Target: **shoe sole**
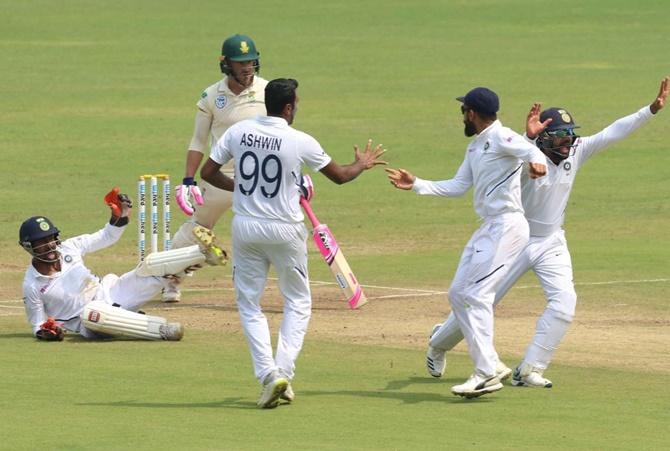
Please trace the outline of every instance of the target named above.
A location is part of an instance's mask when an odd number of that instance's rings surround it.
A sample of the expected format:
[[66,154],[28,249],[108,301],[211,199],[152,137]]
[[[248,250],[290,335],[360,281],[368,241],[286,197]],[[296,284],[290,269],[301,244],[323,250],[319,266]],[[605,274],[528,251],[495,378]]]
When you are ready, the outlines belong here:
[[279,400],[286,390],[288,386],[288,381],[285,379],[280,379],[276,381],[272,391],[272,393],[270,397],[267,402],[261,403],[259,401],[258,406],[261,408],[267,409],[276,408],[279,404]]
[[196,226],[193,230],[193,234],[196,238],[207,250],[207,262],[213,265],[226,265],[228,259],[226,251],[216,244],[216,239],[212,231],[202,226]]
[[540,388],[551,388],[553,387],[553,383],[549,382],[548,384],[543,385],[539,385],[529,384],[523,381],[515,379],[512,379],[511,384],[513,386],[519,387]]
[[501,382],[503,382],[509,378],[512,374],[513,373],[512,369],[508,368],[505,369],[505,370],[499,373],[496,373],[497,377],[499,378]]
[[477,398],[483,395],[495,392],[500,390],[504,387],[502,383],[499,383],[483,388],[482,389],[470,392],[465,392],[459,393],[452,390],[452,394],[463,397],[467,399]]

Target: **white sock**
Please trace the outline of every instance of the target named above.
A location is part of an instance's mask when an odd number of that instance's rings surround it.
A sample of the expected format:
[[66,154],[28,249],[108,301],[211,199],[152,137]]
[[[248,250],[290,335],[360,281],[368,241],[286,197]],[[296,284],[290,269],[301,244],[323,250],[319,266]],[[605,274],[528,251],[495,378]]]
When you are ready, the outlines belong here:
[[447,319],[431,338],[429,343],[431,347],[447,351],[453,349],[458,343],[462,341],[464,337],[457,320],[453,312],[449,314]]

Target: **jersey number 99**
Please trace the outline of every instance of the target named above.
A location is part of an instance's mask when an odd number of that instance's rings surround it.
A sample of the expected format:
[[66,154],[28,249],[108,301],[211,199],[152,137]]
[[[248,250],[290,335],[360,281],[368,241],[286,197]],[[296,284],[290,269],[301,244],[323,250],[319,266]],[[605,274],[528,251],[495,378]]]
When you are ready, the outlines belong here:
[[241,193],[247,196],[252,195],[259,185],[260,180],[260,189],[263,196],[267,198],[274,198],[278,193],[281,185],[282,175],[282,167],[281,160],[275,155],[271,154],[265,157],[260,164],[257,155],[251,151],[247,151],[240,157],[239,164],[239,177],[244,181],[238,184]]

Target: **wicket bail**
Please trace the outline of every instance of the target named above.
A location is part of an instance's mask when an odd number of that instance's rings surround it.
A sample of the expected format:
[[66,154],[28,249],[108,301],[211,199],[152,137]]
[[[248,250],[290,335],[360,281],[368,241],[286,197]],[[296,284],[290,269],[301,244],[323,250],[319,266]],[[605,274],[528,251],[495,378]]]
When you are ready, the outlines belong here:
[[150,180],[151,200],[151,253],[158,251],[158,236],[159,232],[158,207],[158,179],[162,180],[162,195],[163,213],[162,218],[163,240],[163,250],[168,250],[171,248],[170,227],[171,216],[170,215],[170,196],[171,188],[169,174],[145,174],[138,177],[138,202],[139,206],[138,221],[138,245],[139,261],[143,261],[146,255],[146,181]]

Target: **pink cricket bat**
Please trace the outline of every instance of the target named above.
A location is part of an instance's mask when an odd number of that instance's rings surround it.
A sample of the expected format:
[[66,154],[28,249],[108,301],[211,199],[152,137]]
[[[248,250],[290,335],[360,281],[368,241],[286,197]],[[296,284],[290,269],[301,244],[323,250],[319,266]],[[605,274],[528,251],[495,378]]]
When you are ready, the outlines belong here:
[[367,299],[360,285],[352,271],[328,226],[319,222],[312,209],[308,200],[301,196],[300,203],[313,227],[313,238],[316,245],[328,265],[338,284],[343,291],[348,301],[348,304],[351,309],[355,309],[367,303]]

